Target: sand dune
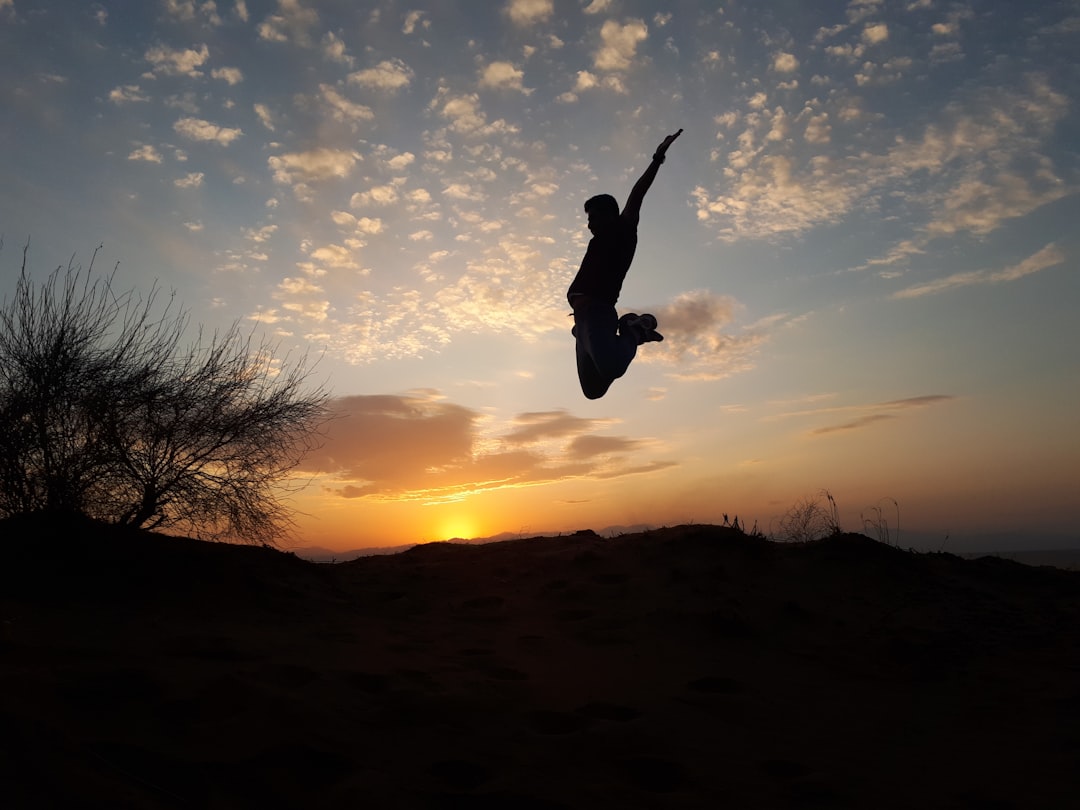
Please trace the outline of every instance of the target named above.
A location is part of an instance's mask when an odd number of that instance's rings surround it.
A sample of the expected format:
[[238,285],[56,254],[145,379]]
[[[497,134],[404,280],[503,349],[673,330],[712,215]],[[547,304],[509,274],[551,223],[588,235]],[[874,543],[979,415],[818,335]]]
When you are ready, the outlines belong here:
[[[284,553],[74,525],[56,529],[11,521],[0,528],[8,550],[0,577],[0,720],[4,729],[0,771],[6,807],[586,808],[823,807],[1049,808],[1069,806],[1080,784],[1080,574],[1000,560],[908,553],[851,534],[797,547],[778,545],[719,527],[689,525],[606,539],[591,533],[477,545],[436,544],[336,565],[317,565]],[[45,543],[45,531],[63,531],[61,542]]]

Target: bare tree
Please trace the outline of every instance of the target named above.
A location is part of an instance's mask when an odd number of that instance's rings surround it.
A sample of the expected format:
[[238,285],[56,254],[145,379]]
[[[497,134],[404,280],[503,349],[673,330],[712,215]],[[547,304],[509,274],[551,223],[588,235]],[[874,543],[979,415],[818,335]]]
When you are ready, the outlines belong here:
[[318,439],[328,396],[321,388],[310,389],[307,357],[277,361],[270,343],[255,344],[234,324],[226,333],[205,339],[201,330],[190,346],[183,343],[190,317],[171,300],[159,309],[157,285],[144,300],[131,291],[115,294],[111,276],[93,279],[93,261],[86,273],[70,264],[53,272],[44,284],[36,287],[26,274],[26,250],[13,297],[0,308],[0,516],[38,511],[79,513],[107,521],[151,528],[174,527],[200,537],[224,537],[270,544],[290,522],[290,511],[281,500],[290,487],[289,474]]
[[802,543],[809,542],[841,533],[838,508],[835,499],[828,490],[822,490],[819,496],[809,496],[798,501],[781,517],[775,537],[782,542]]

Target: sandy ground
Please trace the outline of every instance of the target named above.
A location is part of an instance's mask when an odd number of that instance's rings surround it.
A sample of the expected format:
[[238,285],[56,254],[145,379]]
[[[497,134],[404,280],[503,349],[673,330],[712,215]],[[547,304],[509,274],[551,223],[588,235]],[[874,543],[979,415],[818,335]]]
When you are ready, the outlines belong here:
[[7,808],[802,808],[1070,808],[1080,788],[1080,574],[997,559],[965,560],[946,554],[913,554],[852,535],[796,546],[774,544],[719,527],[686,526],[612,538],[583,533],[478,546],[438,544],[337,565],[317,565],[277,551],[76,527],[52,542],[33,524],[0,524],[7,553],[0,578],[0,779]]

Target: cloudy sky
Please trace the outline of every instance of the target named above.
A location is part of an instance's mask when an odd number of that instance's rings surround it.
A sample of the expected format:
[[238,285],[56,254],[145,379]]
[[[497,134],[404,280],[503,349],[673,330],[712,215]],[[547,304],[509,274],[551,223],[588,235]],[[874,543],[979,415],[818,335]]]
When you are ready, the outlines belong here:
[[[768,531],[795,501],[827,489],[835,496],[845,528],[862,529],[860,517],[899,503],[902,527],[957,544],[993,531],[1074,536],[1080,488],[1078,250],[1080,4],[1074,0],[653,1],[639,0],[255,0],[111,2],[0,0],[0,294],[9,295],[28,239],[30,271],[40,279],[69,260],[117,271],[117,284],[146,291],[157,280],[210,329],[237,321],[268,334],[285,351],[320,357],[315,376],[336,396],[328,440],[303,466],[311,484],[295,499],[302,541],[343,548],[514,532],[532,534],[621,525],[720,522],[726,513]],[[604,399],[587,402],[578,388],[565,292],[588,242],[581,202],[599,191],[624,199],[658,143],[683,128],[643,205],[639,247],[619,307],[656,313],[666,341],[648,345]]]

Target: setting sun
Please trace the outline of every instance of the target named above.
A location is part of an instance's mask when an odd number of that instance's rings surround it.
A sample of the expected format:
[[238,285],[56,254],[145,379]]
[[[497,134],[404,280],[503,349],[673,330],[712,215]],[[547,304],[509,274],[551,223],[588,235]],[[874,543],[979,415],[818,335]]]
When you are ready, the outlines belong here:
[[453,515],[445,518],[437,524],[436,540],[470,539],[480,536],[477,521],[469,515]]

